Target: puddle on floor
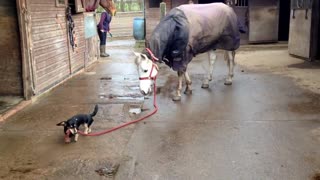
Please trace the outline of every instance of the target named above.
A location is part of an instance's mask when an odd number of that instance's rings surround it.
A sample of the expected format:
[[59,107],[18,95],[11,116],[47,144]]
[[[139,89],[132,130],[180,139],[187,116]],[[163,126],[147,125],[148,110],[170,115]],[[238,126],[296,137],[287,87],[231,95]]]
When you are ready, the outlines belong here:
[[129,109],[129,113],[136,114],[140,114],[142,112],[141,105],[137,104],[133,104],[131,105],[130,105]]

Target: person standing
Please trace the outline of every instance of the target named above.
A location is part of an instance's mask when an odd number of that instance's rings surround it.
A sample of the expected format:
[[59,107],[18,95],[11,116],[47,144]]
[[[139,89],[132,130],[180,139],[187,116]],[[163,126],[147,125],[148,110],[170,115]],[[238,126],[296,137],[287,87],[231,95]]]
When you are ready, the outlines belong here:
[[112,16],[107,12],[102,12],[101,15],[100,21],[98,25],[97,24],[98,33],[100,41],[100,56],[103,57],[108,57],[110,56],[106,51],[105,47],[107,38],[107,32],[111,31],[110,30],[110,23],[112,19]]

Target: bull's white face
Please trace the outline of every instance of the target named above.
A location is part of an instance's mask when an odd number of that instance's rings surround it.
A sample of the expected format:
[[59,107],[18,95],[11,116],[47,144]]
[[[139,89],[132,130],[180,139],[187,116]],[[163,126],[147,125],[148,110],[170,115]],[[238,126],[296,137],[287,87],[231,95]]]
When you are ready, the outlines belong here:
[[147,95],[152,93],[153,78],[155,78],[158,72],[158,69],[157,65],[152,62],[145,54],[139,53],[134,52],[134,53],[136,57],[135,62],[137,66],[138,70],[139,77],[140,83],[139,88],[140,86],[140,90],[143,95]]

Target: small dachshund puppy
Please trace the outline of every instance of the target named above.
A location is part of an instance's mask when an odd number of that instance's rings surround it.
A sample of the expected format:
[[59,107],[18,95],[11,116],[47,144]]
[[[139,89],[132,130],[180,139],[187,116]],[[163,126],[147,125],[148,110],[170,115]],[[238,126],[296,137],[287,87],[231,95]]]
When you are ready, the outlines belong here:
[[87,134],[91,132],[91,128],[90,128],[93,122],[94,121],[92,117],[93,117],[97,114],[98,110],[98,105],[95,105],[94,110],[91,114],[79,114],[72,117],[66,121],[63,121],[57,124],[57,126],[64,126],[65,140],[66,144],[67,143],[71,142],[71,138],[74,137],[74,141],[77,142],[79,136],[77,132],[78,131],[80,126],[83,125],[85,129],[84,128],[84,133]]

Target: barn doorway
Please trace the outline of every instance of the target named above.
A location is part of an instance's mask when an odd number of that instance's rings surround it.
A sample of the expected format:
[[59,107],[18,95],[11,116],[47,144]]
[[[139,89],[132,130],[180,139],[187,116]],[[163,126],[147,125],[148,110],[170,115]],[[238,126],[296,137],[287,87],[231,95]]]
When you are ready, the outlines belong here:
[[9,109],[23,100],[23,89],[22,66],[22,62],[20,42],[20,37],[18,21],[16,1],[10,0],[0,0],[0,11],[1,15],[0,20],[0,52],[1,56],[0,65],[0,114],[4,113]]
[[289,37],[289,33],[290,17],[290,0],[280,0],[279,18],[278,35],[278,40],[281,41],[288,41]]
[[317,14],[316,16],[317,26],[318,24],[317,28],[316,33],[317,31],[316,38],[317,43],[316,47],[317,45],[316,49],[317,53],[316,51],[316,55],[315,59],[318,60],[320,60],[320,32],[319,34],[320,28],[320,3],[318,2],[316,3],[319,3],[315,6],[317,6],[316,12]]
[[200,4],[204,4],[213,3],[220,2],[224,3],[226,1],[222,0],[198,0],[199,5]]

